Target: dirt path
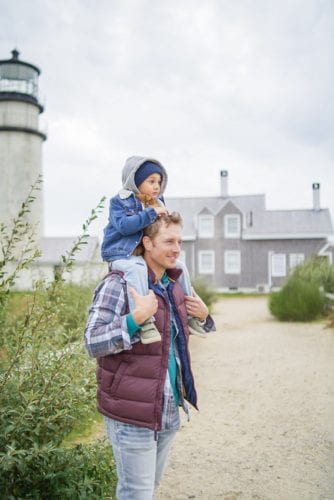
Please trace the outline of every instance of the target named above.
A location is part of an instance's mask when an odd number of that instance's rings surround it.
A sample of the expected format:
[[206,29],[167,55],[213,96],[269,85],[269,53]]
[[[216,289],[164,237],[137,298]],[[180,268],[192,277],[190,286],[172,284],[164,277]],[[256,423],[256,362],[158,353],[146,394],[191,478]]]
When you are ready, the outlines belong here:
[[220,302],[215,309],[217,332],[204,339],[191,336],[191,350],[199,397],[200,412],[191,411],[191,423],[183,419],[182,428],[178,435],[156,500],[210,499],[239,500],[252,499],[289,500],[334,499],[334,332],[324,328],[324,324],[305,324],[278,323],[269,316],[265,298],[228,298]]

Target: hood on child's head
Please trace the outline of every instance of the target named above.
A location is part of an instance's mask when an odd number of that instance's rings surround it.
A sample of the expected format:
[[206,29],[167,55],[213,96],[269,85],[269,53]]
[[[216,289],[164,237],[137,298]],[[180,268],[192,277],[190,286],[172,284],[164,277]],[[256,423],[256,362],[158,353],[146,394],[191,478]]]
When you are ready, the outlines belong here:
[[156,163],[160,168],[162,173],[162,177],[160,195],[162,195],[166,188],[168,178],[166,169],[164,167],[160,162],[150,157],[132,156],[126,160],[125,164],[122,171],[122,180],[123,188],[134,192],[135,193],[139,193],[138,187],[136,186],[135,179],[135,175],[138,169],[146,162]]

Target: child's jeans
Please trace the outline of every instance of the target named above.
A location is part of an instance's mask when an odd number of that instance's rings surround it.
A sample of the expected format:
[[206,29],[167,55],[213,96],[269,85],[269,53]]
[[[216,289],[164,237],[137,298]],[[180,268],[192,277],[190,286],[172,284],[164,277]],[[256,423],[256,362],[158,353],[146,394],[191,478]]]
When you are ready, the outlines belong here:
[[[132,256],[128,259],[119,259],[112,262],[112,269],[120,271],[124,273],[124,277],[129,287],[133,287],[139,294],[144,296],[148,294],[148,276],[146,263],[142,256]],[[189,274],[185,264],[178,260],[176,267],[183,271],[178,281],[186,295],[192,295],[192,289]],[[128,289],[129,308],[131,312],[135,307],[134,299]]]

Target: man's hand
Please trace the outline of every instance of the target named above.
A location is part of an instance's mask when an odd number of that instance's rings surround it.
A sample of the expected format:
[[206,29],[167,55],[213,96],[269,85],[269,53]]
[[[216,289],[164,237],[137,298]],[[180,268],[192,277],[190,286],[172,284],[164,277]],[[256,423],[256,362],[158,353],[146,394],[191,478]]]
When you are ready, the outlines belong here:
[[135,302],[135,308],[132,312],[133,318],[138,325],[140,325],[143,323],[153,315],[155,314],[158,308],[158,302],[156,297],[152,290],[149,290],[148,295],[144,296],[140,295],[134,288],[128,288]]
[[202,299],[198,296],[194,290],[193,291],[193,296],[185,296],[186,308],[189,315],[198,319],[203,322],[207,317],[209,313],[207,306],[205,304]]

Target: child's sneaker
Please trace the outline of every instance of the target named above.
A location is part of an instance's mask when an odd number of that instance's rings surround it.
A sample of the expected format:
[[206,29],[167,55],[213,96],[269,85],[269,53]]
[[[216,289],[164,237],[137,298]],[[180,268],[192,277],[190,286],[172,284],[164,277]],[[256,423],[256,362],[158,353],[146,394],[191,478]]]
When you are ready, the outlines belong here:
[[161,336],[154,323],[152,319],[149,319],[144,322],[141,327],[140,337],[143,344],[148,344],[156,342],[161,341]]
[[198,336],[202,337],[206,337],[207,336],[206,332],[203,327],[201,322],[197,319],[193,317],[189,317],[188,320],[188,325],[191,330],[191,333]]

